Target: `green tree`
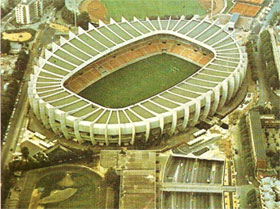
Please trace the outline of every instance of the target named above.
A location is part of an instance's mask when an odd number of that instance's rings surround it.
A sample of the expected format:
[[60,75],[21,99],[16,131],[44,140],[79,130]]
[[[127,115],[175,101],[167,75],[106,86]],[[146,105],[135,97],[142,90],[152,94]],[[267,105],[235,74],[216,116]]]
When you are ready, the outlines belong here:
[[275,74],[273,75],[269,78],[269,82],[272,88],[275,89],[279,88],[279,82],[278,78]]
[[90,18],[88,13],[86,12],[82,12],[77,18],[77,25],[81,27],[86,30],[88,29],[88,23],[90,22]]
[[66,8],[67,7],[63,7],[61,15],[62,15],[62,17],[64,20],[65,21],[70,24],[73,24],[74,22],[74,13]]
[[23,158],[28,159],[29,155],[29,149],[27,147],[23,147],[22,146],[21,151]]
[[256,190],[254,189],[250,189],[252,190],[248,191],[247,196],[247,203],[250,208],[257,208],[258,205],[257,202]]
[[9,40],[1,39],[1,53],[9,53],[10,49],[11,49],[10,45],[10,41]]
[[117,186],[119,186],[120,180],[120,176],[116,174],[116,172],[112,167],[110,168],[109,168],[105,174],[105,181],[106,185],[111,187],[114,188]]
[[65,1],[63,0],[54,0],[54,7],[58,10],[62,9],[65,5]]

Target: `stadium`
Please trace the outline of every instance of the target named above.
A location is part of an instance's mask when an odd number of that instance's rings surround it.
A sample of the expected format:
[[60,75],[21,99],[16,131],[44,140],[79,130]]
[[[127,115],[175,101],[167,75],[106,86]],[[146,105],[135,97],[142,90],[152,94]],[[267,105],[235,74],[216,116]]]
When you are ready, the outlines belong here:
[[[111,19],[108,25],[100,21],[99,27],[95,28],[90,23],[87,32],[79,27],[77,35],[69,31],[69,40],[61,37],[60,44],[52,43],[52,51],[45,50],[44,58],[40,57],[38,66],[34,66],[34,72],[29,80],[28,94],[31,106],[37,118],[41,120],[45,127],[50,128],[57,134],[62,134],[68,139],[74,138],[81,142],[90,142],[94,144],[106,145],[114,143],[121,145],[133,144],[137,140],[143,140],[148,141],[151,135],[158,136],[165,134],[172,134],[177,130],[184,130],[188,126],[194,125],[208,116],[212,115],[236,94],[243,81],[246,72],[247,60],[244,48],[234,39],[232,31],[227,31],[226,27],[219,26],[217,21],[212,22],[205,18],[201,21],[197,16],[187,21],[183,16],[179,19],[172,19],[140,20],[136,18],[132,21],[128,21],[124,18],[118,23]],[[125,103],[121,105],[106,105],[92,101],[80,95],[82,91],[96,84],[112,74],[121,72],[124,67],[143,62],[147,59],[151,59],[158,55],[163,55],[175,57],[197,66],[197,70],[163,90],[133,103]],[[126,100],[120,96],[119,101]],[[129,84],[125,89],[130,90]]]

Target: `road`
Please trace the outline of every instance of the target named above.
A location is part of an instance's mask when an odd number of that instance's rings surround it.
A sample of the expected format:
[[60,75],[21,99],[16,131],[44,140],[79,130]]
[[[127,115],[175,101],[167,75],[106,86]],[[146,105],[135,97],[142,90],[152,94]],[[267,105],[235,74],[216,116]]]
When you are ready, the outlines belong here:
[[42,36],[42,32],[43,31],[39,30],[35,40],[34,41],[33,49],[30,54],[29,62],[28,62],[24,77],[23,78],[23,84],[21,94],[19,97],[19,100],[15,108],[16,108],[15,111],[14,116],[11,120],[11,123],[9,131],[6,138],[6,142],[1,151],[1,167],[4,168],[8,165],[9,161],[11,158],[12,154],[15,150],[20,138],[20,134],[25,123],[25,117],[27,113],[28,109],[29,102],[28,101],[28,96],[27,92],[28,84],[27,80],[28,80],[30,74],[31,74],[34,62],[34,58],[37,57],[40,51],[38,47],[39,44]]
[[28,104],[27,87],[28,85],[26,81],[23,85],[22,94],[20,95],[18,104],[16,105],[16,109],[14,114],[14,118],[12,119],[8,135],[7,134],[5,146],[3,148],[1,154],[1,167],[4,168],[7,166],[9,161],[11,157],[11,154],[15,149],[17,145],[20,133],[25,121],[24,119],[27,113],[28,108]]
[[170,191],[179,192],[190,192],[209,193],[221,193],[225,191],[230,192],[234,192],[236,191],[236,187],[230,186],[222,186],[219,184],[195,184],[177,183],[164,183],[162,184],[161,185],[161,190],[163,191],[167,191],[172,192]]

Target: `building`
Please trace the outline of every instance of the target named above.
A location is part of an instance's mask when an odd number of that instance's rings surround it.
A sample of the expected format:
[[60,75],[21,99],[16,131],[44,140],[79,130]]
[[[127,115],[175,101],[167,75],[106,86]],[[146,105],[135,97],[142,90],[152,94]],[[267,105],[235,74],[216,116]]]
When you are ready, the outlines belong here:
[[280,182],[278,179],[270,177],[266,177],[261,179],[259,189],[260,189],[262,208],[265,209],[273,209],[280,208]]
[[252,148],[252,154],[255,166],[257,170],[260,169],[265,169],[267,168],[266,151],[266,144],[264,138],[264,134],[262,130],[262,127],[260,119],[260,113],[256,110],[250,110],[248,115],[247,118],[249,129],[250,140]]
[[21,51],[22,47],[22,45],[20,43],[16,42],[10,42],[11,50],[10,48],[10,53],[13,54],[17,54]]
[[275,128],[280,127],[280,120],[276,119],[275,115],[273,114],[264,114],[266,115],[262,115],[260,116],[262,127],[269,128]]
[[[139,20],[135,18],[132,22],[122,18],[122,22],[118,23],[113,20],[107,25],[100,21],[100,27],[96,28],[90,24],[88,31],[78,28],[78,35],[69,31],[69,40],[61,37],[59,45],[52,43],[52,51],[45,50],[45,56],[39,58],[39,66],[34,66],[34,73],[31,77],[28,90],[30,104],[37,118],[41,120],[45,127],[52,129],[55,133],[64,135],[66,139],[75,138],[81,143],[86,142],[103,145],[114,144],[123,145],[134,144],[135,140],[141,140],[148,141],[151,135],[159,137],[163,134],[173,135],[176,131],[185,129],[198,123],[209,115],[213,115],[218,109],[222,107],[234,97],[242,83],[246,73],[247,63],[247,55],[243,46],[234,38],[234,34],[215,22],[211,22],[206,18],[202,20],[196,19],[186,20],[182,17],[178,20],[148,20]],[[139,60],[154,55],[163,53],[170,54],[195,63],[201,67],[197,72],[184,80],[184,91],[177,91],[180,83],[167,90],[134,105],[122,108],[107,108],[85,99],[77,94],[85,88],[108,74]],[[187,48],[190,53],[181,56],[179,52]],[[129,61],[118,58],[123,56],[127,57]],[[109,62],[117,65],[112,67]],[[128,57],[123,53],[130,53]],[[173,89],[178,93],[172,93]]]
[[233,13],[228,23],[228,29],[230,30],[234,30],[236,26],[236,24],[238,20],[240,15],[237,13]]
[[35,19],[41,17],[43,12],[43,0],[22,0],[15,8],[16,22],[20,24],[29,24],[35,21]]
[[108,168],[113,167],[120,175],[120,186],[119,209],[130,209],[132,208],[137,209],[147,208],[145,209],[152,209],[156,208],[156,180],[157,176],[156,169],[157,166],[156,161],[156,152],[148,150],[121,150],[102,150],[100,157],[100,165],[104,168]]

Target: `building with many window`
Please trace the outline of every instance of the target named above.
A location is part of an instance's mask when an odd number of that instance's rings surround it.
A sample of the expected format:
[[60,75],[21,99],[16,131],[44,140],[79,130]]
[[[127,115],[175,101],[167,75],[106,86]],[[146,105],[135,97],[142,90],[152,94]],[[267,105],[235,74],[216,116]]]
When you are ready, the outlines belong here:
[[15,7],[16,22],[20,24],[29,24],[33,22],[38,18],[42,16],[43,8],[43,1],[41,0],[23,0]]

